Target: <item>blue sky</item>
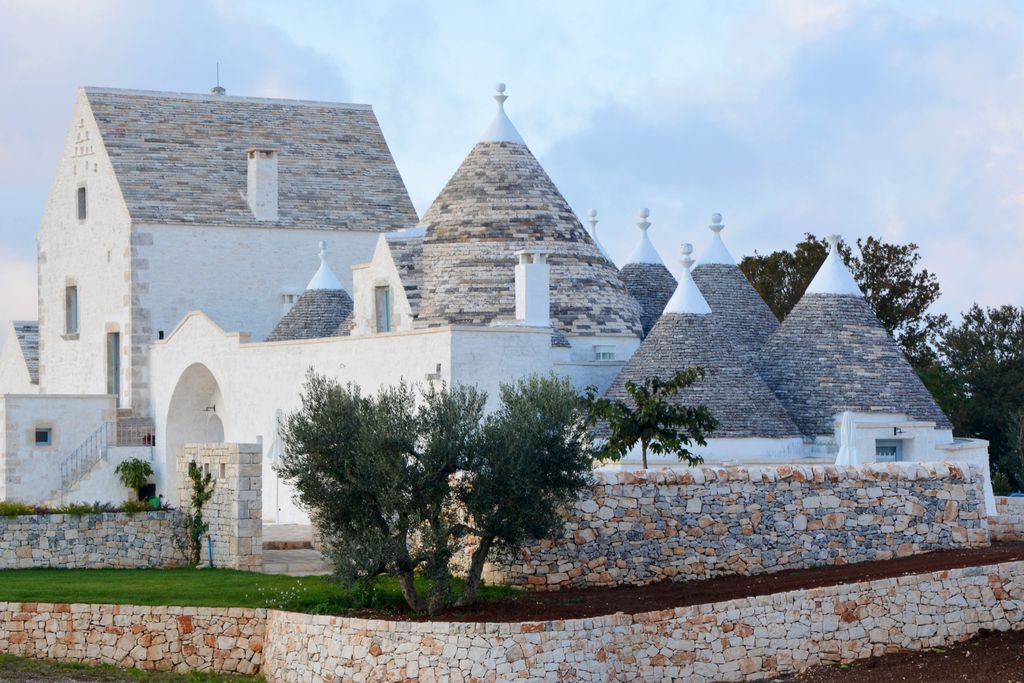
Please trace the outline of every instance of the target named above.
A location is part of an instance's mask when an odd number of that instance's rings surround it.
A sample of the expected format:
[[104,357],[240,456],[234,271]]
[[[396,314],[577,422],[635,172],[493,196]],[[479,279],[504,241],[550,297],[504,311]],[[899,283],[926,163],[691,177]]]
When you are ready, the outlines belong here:
[[508,114],[578,214],[598,208],[602,242],[620,264],[636,241],[635,214],[641,206],[651,208],[651,237],[674,271],[679,242],[707,243],[710,213],[724,213],[727,241],[735,256],[790,247],[807,231],[918,242],[927,267],[938,273],[945,294],[936,309],[955,314],[973,303],[1024,305],[1024,10],[1014,3],[738,2],[406,2],[274,2],[267,0],[149,2],[0,0],[0,203],[0,319],[35,316],[34,239],[77,86],[86,85],[205,92],[213,83],[216,62],[229,93],[372,103],[417,208],[422,213],[486,127],[492,115],[494,82],[508,83]]

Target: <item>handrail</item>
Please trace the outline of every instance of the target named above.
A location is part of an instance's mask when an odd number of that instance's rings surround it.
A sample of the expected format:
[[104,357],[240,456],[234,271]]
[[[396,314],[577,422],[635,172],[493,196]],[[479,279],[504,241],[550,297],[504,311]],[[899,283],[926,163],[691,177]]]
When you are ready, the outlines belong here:
[[61,495],[67,492],[73,485],[79,481],[99,463],[106,460],[108,447],[125,446],[155,446],[152,421],[148,419],[125,419],[114,421],[105,421],[60,463],[61,485]]

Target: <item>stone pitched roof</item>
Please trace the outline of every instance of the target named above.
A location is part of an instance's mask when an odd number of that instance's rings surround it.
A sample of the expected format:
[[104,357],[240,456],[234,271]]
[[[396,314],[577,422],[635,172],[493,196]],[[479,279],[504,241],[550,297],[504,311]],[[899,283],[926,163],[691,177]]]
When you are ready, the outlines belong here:
[[687,406],[706,405],[721,425],[711,436],[718,438],[767,437],[774,438],[799,437],[800,432],[783,407],[754,369],[742,356],[735,354],[714,315],[667,313],[660,318],[639,348],[610,386],[606,395],[611,398],[626,400],[625,382],[630,381],[641,383],[652,376],[668,380],[675,372],[691,367],[702,367],[705,372],[705,378],[679,393],[676,399]]
[[[418,218],[371,107],[362,105],[93,88],[84,89],[132,219],[137,222],[244,226],[268,226],[336,230],[386,231],[412,226]],[[279,221],[256,221],[244,197],[247,187],[247,147],[264,146],[278,150]]]
[[640,307],[628,293],[614,266],[600,251],[528,148],[522,144],[504,141],[477,143],[419,223],[427,230],[423,245],[423,290],[418,325],[471,324],[486,325],[498,320],[514,320],[514,278],[515,252],[523,249],[546,250],[551,268],[551,318],[554,329],[568,336],[608,334],[641,335]]
[[736,264],[702,263],[693,268],[692,273],[694,280],[718,321],[723,332],[731,342],[735,353],[754,366],[762,348],[772,333],[778,329],[779,322],[771,310],[750,283]]
[[387,244],[401,281],[414,319],[419,313],[421,296],[423,237],[410,238],[406,237],[399,238],[393,237],[387,237]]
[[895,342],[878,321],[868,303],[860,296],[806,293],[763,347],[758,366],[761,375],[776,394],[801,430],[808,435],[830,435],[834,433],[833,417],[842,411],[907,413],[912,419],[934,421],[941,428],[950,428],[950,423],[912,368]]
[[19,345],[29,373],[32,384],[38,384],[39,380],[39,325],[37,321],[12,321],[15,336]]
[[265,341],[278,341],[348,336],[353,315],[353,301],[348,293],[341,289],[307,289],[282,318]]
[[641,309],[641,321],[644,337],[648,334],[663,312],[666,304],[671,297],[678,284],[675,278],[663,263],[629,263],[620,268],[620,276],[630,294],[635,298]]

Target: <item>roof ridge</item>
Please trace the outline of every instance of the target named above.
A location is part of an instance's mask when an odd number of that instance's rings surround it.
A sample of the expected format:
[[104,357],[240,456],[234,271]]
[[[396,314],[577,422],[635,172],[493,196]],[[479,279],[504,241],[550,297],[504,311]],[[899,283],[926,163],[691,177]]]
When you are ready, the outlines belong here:
[[139,89],[128,89],[91,86],[81,86],[81,90],[87,95],[94,94],[106,94],[136,96],[169,99],[222,102],[242,102],[304,106],[313,106],[366,111],[372,111],[372,105],[368,104],[335,102],[300,99],[258,97],[228,95],[217,95],[201,93],[192,93],[173,91],[162,91]]

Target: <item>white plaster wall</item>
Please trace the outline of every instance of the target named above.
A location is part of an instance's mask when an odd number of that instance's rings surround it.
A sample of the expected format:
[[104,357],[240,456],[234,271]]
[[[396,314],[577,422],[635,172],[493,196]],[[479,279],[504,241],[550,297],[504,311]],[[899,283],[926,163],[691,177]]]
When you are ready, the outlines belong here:
[[13,324],[9,323],[6,340],[0,354],[0,394],[10,393],[15,394],[27,394],[38,393],[39,385],[33,384],[18,341],[13,330]]
[[153,447],[137,447],[114,447],[108,449],[107,460],[79,482],[64,498],[63,502],[90,503],[98,501],[117,504],[137,498],[137,492],[123,486],[115,470],[122,461],[134,458],[153,463]]
[[[0,398],[3,408],[5,438],[3,450],[5,489],[1,497],[35,504],[45,502],[60,488],[60,463],[88,437],[98,429],[104,420],[112,419],[114,407],[113,397],[104,395],[5,395]],[[52,445],[48,447],[37,447],[34,442],[34,430],[38,427],[52,428]]]
[[[793,438],[708,438],[706,446],[693,445],[689,450],[704,458],[704,464],[721,466],[788,463],[813,464],[834,462],[834,455],[829,459],[816,458],[807,448],[801,437]],[[634,471],[642,466],[641,448],[637,445],[628,455],[618,462],[604,464],[600,469]],[[648,468],[673,469],[688,467],[677,456],[648,453]]]
[[[105,356],[106,332],[117,331],[122,333],[122,391],[126,390],[128,359],[125,340],[128,331],[130,298],[129,216],[84,93],[79,91],[38,234],[40,352],[40,391],[53,394],[100,394],[106,391]],[[77,339],[65,338],[65,287],[68,283],[78,285],[79,334]],[[77,189],[81,183],[87,187],[87,218],[81,222],[77,217]]]
[[412,329],[412,311],[385,237],[380,234],[370,262],[355,266],[352,272],[353,286],[349,291],[353,297],[354,307],[354,325],[352,335],[374,334],[376,330],[375,287],[388,285],[391,289],[392,303],[392,331],[404,331]]

